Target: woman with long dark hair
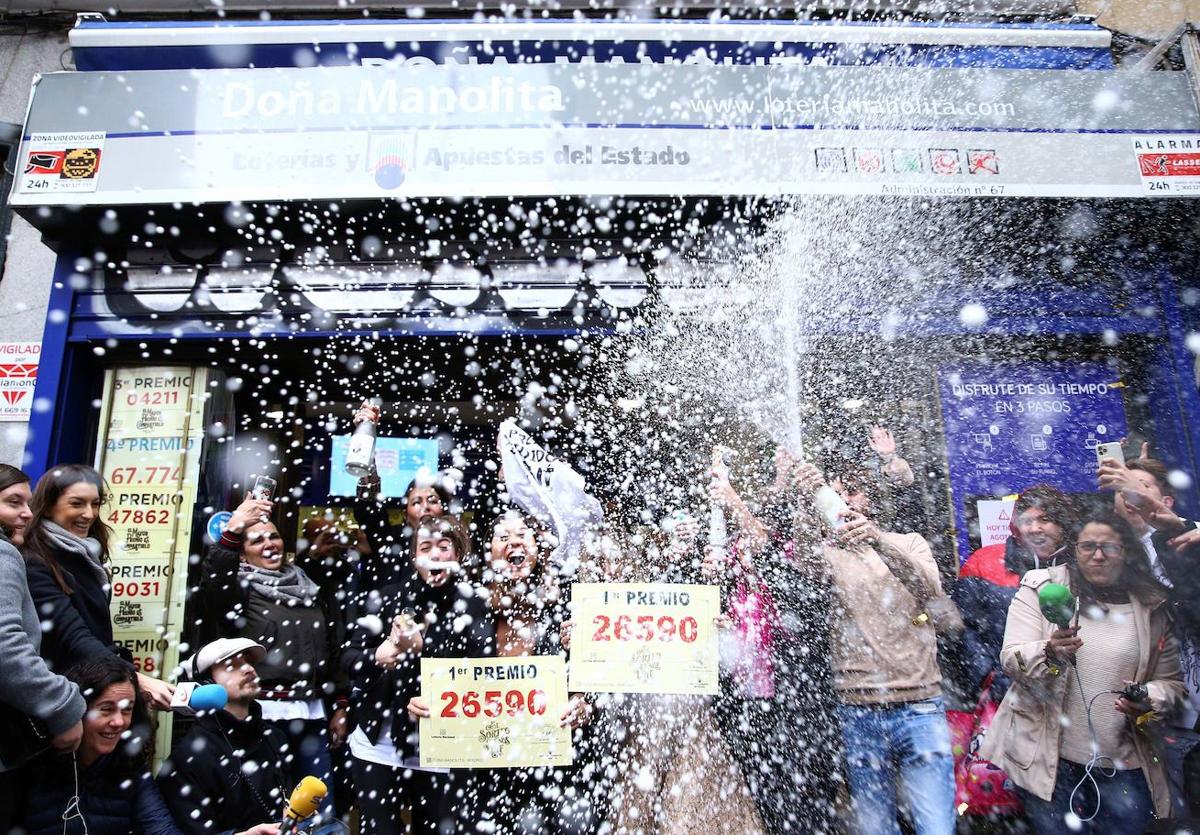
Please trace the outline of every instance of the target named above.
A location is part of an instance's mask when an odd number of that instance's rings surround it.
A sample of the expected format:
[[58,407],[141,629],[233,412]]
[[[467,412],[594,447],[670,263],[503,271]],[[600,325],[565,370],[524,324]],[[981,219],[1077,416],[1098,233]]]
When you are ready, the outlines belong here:
[[[10,721],[39,723],[56,751],[74,751],[81,738],[84,701],[73,683],[51,671],[40,654],[42,637],[41,622],[29,592],[24,562],[17,548],[24,540],[24,532],[31,518],[29,477],[19,469],[0,463],[0,657],[3,661],[4,675],[0,677],[0,706]],[[0,832],[7,832],[14,823],[15,805],[26,789],[29,771],[21,767],[27,757],[33,756],[39,743],[20,744],[10,725],[0,732],[11,738],[0,741]]]
[[[57,671],[104,654],[121,654],[114,642],[110,610],[111,585],[108,565],[111,530],[102,520],[101,509],[107,497],[106,485],[97,470],[85,465],[67,464],[53,467],[38,481],[31,502],[32,517],[25,531],[23,549],[30,592],[45,625],[41,653]],[[166,682],[138,673],[139,688],[156,709],[168,708],[174,688]]]
[[397,835],[405,830],[398,814],[402,805],[411,808],[412,833],[432,833],[462,828],[470,823],[468,775],[447,770],[420,766],[418,726],[413,719],[423,714],[410,710],[410,703],[420,703],[420,658],[464,658],[489,656],[493,640],[480,595],[467,575],[473,560],[468,532],[453,514],[421,519],[416,529],[409,565],[397,567],[394,577],[365,598],[359,616],[351,626],[348,644],[342,655],[343,668],[352,679],[352,702],[356,728],[349,741],[353,759],[354,781],[365,835]]
[[[515,510],[501,512],[491,526],[482,573],[487,602],[486,618],[495,637],[489,653],[502,658],[538,655],[559,655],[565,652],[562,634],[568,619],[567,598],[540,534],[542,529],[533,519]],[[569,768],[514,768],[492,771],[486,797],[480,799],[480,819],[490,819],[500,833],[533,831],[576,834],[596,831],[606,815],[606,777],[594,768],[596,741],[586,728],[593,718],[593,706],[583,694],[570,694],[568,706],[558,720],[574,733],[575,763]]]
[[181,835],[148,771],[154,755],[154,734],[147,706],[133,665],[108,652],[73,666],[66,674],[83,695],[87,705],[81,744],[75,753],[48,753],[33,763],[29,790],[24,799],[25,811],[19,824],[30,835]]
[[[1125,520],[1108,511],[1087,516],[1071,538],[1069,564],[1027,572],[1009,610],[1000,662],[1013,680],[978,754],[1002,767],[1019,789],[1032,828],[1038,834],[1067,832],[1116,833],[1142,832],[1153,818],[1169,816],[1170,800],[1155,720],[1170,713],[1184,694],[1177,647],[1168,618],[1166,590],[1152,576],[1140,540]],[[1049,619],[1038,598],[1053,594],[1046,587],[1056,583],[1068,586],[1079,604]],[[1067,817],[1076,816],[1083,825],[1069,828]]]

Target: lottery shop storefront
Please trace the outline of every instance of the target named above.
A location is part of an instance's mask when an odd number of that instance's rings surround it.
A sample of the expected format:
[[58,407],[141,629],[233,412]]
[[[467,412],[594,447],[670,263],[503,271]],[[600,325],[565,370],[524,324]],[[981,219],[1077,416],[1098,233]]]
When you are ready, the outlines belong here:
[[[304,509],[350,503],[337,459],[354,401],[379,392],[402,424],[380,443],[386,493],[397,494],[418,466],[459,467],[472,484],[494,479],[494,427],[532,397],[569,400],[578,350],[591,334],[613,335],[660,304],[683,305],[719,273],[720,255],[697,230],[754,227],[788,196],[891,200],[933,236],[982,203],[1028,219],[1022,238],[997,242],[991,252],[1005,277],[964,264],[933,287],[921,315],[907,318],[890,337],[923,361],[922,372],[881,395],[924,417],[905,443],[930,478],[926,507],[957,553],[977,544],[978,503],[1002,498],[998,473],[1040,474],[1048,444],[1020,418],[1023,402],[1056,403],[1037,415],[1069,462],[1064,489],[1082,489],[1094,445],[1122,429],[1145,434],[1171,463],[1193,473],[1200,411],[1187,335],[1196,328],[1195,272],[1173,255],[1174,238],[1200,181],[1184,164],[1200,124],[1186,73],[1115,73],[1102,31],[1086,25],[976,28],[576,22],[512,23],[503,40],[469,22],[237,25],[86,23],[71,36],[79,71],[41,76],[33,92],[11,201],[58,253],[27,453],[34,476],[57,461],[95,460],[113,489],[107,518],[116,531],[113,615],[121,637],[147,672],[170,672],[186,637],[189,555],[201,552],[211,522],[257,474],[275,477],[289,502]],[[1069,254],[1041,244],[1060,239],[1058,221],[1081,208],[1106,231]],[[883,307],[831,324],[830,339],[879,331]],[[1067,279],[1049,267],[1086,254],[1089,268]],[[962,313],[968,301],[993,312],[985,328]],[[1050,265],[1029,277],[1030,252]]]

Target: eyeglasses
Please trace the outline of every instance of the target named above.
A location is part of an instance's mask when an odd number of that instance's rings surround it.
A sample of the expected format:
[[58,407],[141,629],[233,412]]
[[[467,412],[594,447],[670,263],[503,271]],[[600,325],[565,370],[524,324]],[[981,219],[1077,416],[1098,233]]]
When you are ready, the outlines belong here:
[[1075,549],[1077,553],[1084,556],[1093,554],[1098,551],[1102,551],[1105,556],[1111,558],[1121,556],[1124,550],[1122,543],[1110,542],[1081,541],[1076,543]]

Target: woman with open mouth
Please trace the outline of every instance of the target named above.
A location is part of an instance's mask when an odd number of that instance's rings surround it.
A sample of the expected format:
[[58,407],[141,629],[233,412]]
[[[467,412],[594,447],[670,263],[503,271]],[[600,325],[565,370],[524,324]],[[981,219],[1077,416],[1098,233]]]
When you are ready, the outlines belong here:
[[472,561],[469,535],[457,517],[448,514],[437,517],[427,516],[416,525],[408,566],[397,566],[393,578],[363,598],[350,629],[341,664],[352,681],[351,697],[358,725],[349,740],[364,835],[398,835],[406,831],[398,813],[402,806],[411,808],[413,834],[465,830],[474,824],[470,801],[477,792],[470,784],[469,773],[420,766],[418,719],[429,716],[428,705],[421,699],[420,658],[474,658],[491,656],[494,638],[477,585],[467,577]]
[[49,751],[31,763],[31,779],[27,793],[18,801],[24,806],[19,828],[31,835],[119,835],[135,832],[145,835],[181,835],[149,772],[154,753],[154,735],[147,706],[132,665],[109,652],[72,667],[66,674],[82,694],[86,704],[82,739],[76,752]]
[[[495,632],[495,655],[502,657],[564,654],[561,632],[568,618],[565,594],[538,538],[538,529],[532,520],[515,510],[502,513],[493,523],[484,580],[488,588],[488,616]],[[492,788],[481,812],[496,824],[497,832],[585,833],[593,831],[604,821],[604,809],[599,808],[603,781],[592,769],[591,737],[583,730],[592,720],[593,706],[583,694],[571,694],[568,706],[559,718],[561,725],[575,731],[575,764],[567,769],[519,768],[494,771],[491,780]]]
[[[104,480],[96,470],[86,465],[56,465],[38,480],[31,502],[32,517],[24,531],[24,553],[30,592],[46,627],[40,650],[56,672],[103,654],[129,655],[115,645],[110,610],[111,590],[110,561],[111,528],[104,522],[101,511],[108,494]],[[138,672],[139,687],[154,708],[167,710],[174,690],[170,684]]]
[[[311,774],[333,786],[330,744],[337,748],[344,741],[346,725],[345,692],[336,680],[336,641],[330,613],[324,610],[318,586],[302,569],[285,559],[283,538],[271,518],[272,502],[249,495],[234,511],[219,541],[211,546],[201,567],[200,597],[203,607],[204,642],[218,638],[249,638],[267,648],[265,660],[255,665],[263,688],[258,698],[264,719],[285,733],[293,752],[290,777],[294,783]],[[326,821],[334,816],[332,790],[319,811]]]

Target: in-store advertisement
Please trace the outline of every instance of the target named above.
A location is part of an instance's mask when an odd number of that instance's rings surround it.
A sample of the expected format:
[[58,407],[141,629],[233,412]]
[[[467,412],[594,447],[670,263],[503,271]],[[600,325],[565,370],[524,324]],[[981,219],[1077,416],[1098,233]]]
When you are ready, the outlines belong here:
[[41,344],[37,342],[0,342],[0,421],[28,421],[31,414],[41,351]]
[[1066,492],[1091,492],[1097,490],[1097,445],[1118,442],[1128,433],[1121,390],[1116,373],[1099,365],[1078,364],[1074,365],[967,365],[943,368],[938,374],[960,558],[965,560],[972,548],[966,508],[981,499],[1001,499],[1043,482]]
[[[112,584],[111,609],[116,641],[131,651],[139,671],[157,677],[168,677],[178,661],[193,510],[203,434],[206,370],[183,367],[162,366],[112,369],[107,372],[97,464],[111,492],[102,514],[112,530]],[[169,723],[160,723],[161,742],[169,741]]]

